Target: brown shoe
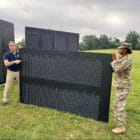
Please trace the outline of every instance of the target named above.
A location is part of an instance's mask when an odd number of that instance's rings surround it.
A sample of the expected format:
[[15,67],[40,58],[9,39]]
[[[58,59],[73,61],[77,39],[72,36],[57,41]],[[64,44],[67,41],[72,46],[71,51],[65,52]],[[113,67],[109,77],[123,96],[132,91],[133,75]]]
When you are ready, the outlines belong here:
[[126,131],[125,127],[117,127],[114,129],[112,129],[112,132],[116,134],[121,134],[125,132]]
[[8,105],[8,102],[2,102],[3,107],[4,106]]

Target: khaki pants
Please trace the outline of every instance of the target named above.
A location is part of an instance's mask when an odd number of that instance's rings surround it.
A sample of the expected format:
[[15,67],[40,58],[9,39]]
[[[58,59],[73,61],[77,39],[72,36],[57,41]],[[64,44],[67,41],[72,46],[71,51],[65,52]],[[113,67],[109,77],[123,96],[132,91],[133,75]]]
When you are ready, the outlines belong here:
[[129,91],[129,89],[121,89],[117,88],[116,97],[115,97],[114,112],[114,119],[117,125],[117,127],[121,127],[125,126],[126,122],[125,123],[126,114],[125,110],[126,102]]
[[8,100],[8,94],[11,88],[14,81],[15,80],[17,80],[19,86],[19,72],[16,72],[8,70],[7,69],[6,82],[3,95],[3,102],[7,102]]

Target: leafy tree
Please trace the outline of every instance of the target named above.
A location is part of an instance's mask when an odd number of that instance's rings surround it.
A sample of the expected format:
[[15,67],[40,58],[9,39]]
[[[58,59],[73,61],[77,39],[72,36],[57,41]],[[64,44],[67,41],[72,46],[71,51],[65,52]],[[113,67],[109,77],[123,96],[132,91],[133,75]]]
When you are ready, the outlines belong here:
[[134,49],[138,49],[139,48],[140,50],[140,43],[139,45],[140,41],[140,35],[135,31],[131,31],[126,35],[125,42],[131,43],[133,48]]
[[97,37],[95,36],[97,35],[87,35],[89,36],[84,36],[83,38],[83,42],[85,46],[85,48],[87,48],[89,50],[98,48],[99,45],[99,41]]
[[100,48],[110,48],[110,42],[108,36],[104,34],[101,34],[99,40],[100,44]]
[[135,47],[135,49],[140,50],[140,39],[139,37],[138,42]]
[[82,42],[81,41],[79,45],[81,52],[83,50],[87,50],[87,48],[86,44],[85,44]]
[[117,48],[119,46],[120,42],[121,41],[117,38],[115,36],[112,40],[112,47],[110,48]]
[[25,47],[25,39],[23,39],[17,43],[19,45]]
[[86,50],[97,49],[101,49],[105,48],[103,49],[110,48],[115,48],[120,44],[120,40],[116,38],[112,38],[107,36],[108,35],[103,34],[102,33],[98,39],[96,36],[97,35],[89,35],[85,36],[82,38],[82,42],[80,42],[79,47],[80,45],[80,50]]

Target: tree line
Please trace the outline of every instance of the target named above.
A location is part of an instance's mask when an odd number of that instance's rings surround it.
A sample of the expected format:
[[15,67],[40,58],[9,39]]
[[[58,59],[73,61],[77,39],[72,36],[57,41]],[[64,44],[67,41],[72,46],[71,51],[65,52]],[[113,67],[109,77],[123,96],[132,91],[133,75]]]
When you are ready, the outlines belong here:
[[[115,37],[111,38],[113,37],[108,37],[107,35],[103,34],[102,34],[98,37],[95,35],[87,35],[83,37],[81,42],[79,44],[80,50],[87,50],[100,49],[104,49],[117,48],[122,41],[119,39]],[[124,41],[132,44],[132,49],[135,50],[140,50],[140,34],[135,31],[132,31],[128,32],[126,36]],[[23,46],[24,48],[25,44],[25,39],[20,40],[17,44]]]
[[129,32],[128,32],[126,36],[124,41],[122,41],[119,39],[115,37],[111,38],[113,37],[108,37],[107,35],[103,34],[102,34],[98,37],[95,35],[87,35],[82,38],[82,40],[79,45],[81,51],[82,50],[89,50],[98,49],[102,49],[117,48],[121,42],[127,42],[132,44],[132,49],[136,50],[140,50],[140,34],[135,31],[131,31]]

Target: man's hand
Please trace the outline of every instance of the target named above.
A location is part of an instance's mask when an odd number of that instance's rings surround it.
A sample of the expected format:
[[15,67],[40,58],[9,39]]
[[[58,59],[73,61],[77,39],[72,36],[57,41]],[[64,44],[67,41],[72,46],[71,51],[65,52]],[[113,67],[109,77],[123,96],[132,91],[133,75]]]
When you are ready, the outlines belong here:
[[116,60],[117,58],[116,54],[113,52],[112,55],[112,60]]
[[4,60],[4,65],[7,67],[11,66],[15,64],[20,64],[21,62],[21,60],[17,60],[13,61]]
[[21,60],[15,60],[14,63],[16,64],[20,64],[21,62]]

